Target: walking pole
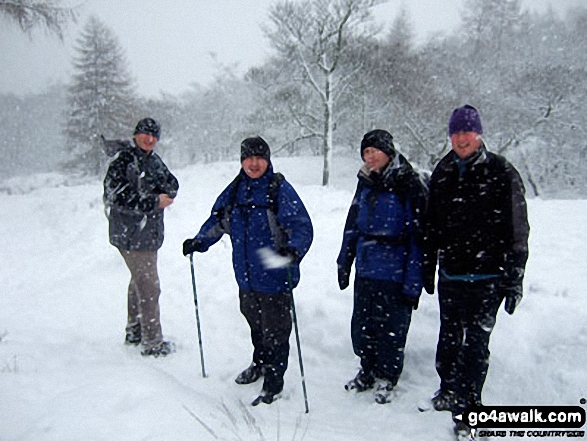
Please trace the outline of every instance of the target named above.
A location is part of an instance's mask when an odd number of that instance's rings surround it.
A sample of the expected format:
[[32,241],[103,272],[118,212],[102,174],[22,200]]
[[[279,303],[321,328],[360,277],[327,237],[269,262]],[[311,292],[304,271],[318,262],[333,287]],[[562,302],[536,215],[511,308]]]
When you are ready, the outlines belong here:
[[288,264],[287,268],[287,272],[289,287],[291,298],[291,302],[292,320],[293,320],[296,339],[298,354],[302,383],[302,385],[305,403],[305,413],[309,413],[309,409],[306,386],[305,377],[302,358],[300,341],[296,314],[295,305],[293,294],[293,287],[290,267]]
[[207,377],[205,369],[202,339],[201,334],[199,314],[197,296],[196,290],[195,275],[194,265],[193,258],[193,253],[190,253],[191,273],[193,291],[195,308],[196,319],[198,336],[200,353],[200,359],[201,363],[202,375],[205,379]]

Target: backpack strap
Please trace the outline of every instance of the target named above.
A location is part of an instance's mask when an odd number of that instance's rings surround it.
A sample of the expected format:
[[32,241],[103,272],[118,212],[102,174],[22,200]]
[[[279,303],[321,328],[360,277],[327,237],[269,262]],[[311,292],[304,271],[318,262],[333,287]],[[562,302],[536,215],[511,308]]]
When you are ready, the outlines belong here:
[[[267,195],[269,226],[278,249],[283,239],[285,233],[283,229],[277,222],[278,202],[279,190],[285,178],[282,173],[276,172],[273,175],[268,187],[268,191]],[[230,216],[235,205],[239,182],[242,178],[240,172],[229,185],[229,191],[228,202],[221,215],[221,223],[225,232],[230,233]]]
[[278,208],[278,198],[279,190],[284,179],[284,175],[278,172],[273,174],[272,179],[269,185],[268,192],[268,201],[269,209],[275,214],[277,214]]

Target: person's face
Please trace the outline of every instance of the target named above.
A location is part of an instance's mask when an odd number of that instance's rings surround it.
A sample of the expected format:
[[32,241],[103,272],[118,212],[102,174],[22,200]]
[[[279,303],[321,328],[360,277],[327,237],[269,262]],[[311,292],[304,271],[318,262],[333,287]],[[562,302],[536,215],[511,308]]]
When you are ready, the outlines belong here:
[[264,175],[268,167],[268,161],[262,157],[256,156],[248,157],[242,161],[242,167],[245,172],[250,178],[255,179],[259,178]]
[[482,141],[481,135],[475,132],[457,132],[451,135],[452,150],[457,154],[460,159],[463,159],[468,157],[475,152],[481,147]]
[[134,135],[135,140],[137,145],[142,149],[149,152],[153,150],[157,142],[157,138],[152,135],[148,134],[139,133]]
[[364,161],[367,166],[371,171],[380,172],[386,167],[390,160],[389,156],[380,150],[374,147],[366,147],[363,152],[363,157]]

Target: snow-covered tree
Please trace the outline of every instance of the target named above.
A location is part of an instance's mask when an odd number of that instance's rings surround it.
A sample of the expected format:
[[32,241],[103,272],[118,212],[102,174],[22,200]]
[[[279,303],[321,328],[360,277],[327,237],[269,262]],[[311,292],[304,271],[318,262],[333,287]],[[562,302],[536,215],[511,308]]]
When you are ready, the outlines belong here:
[[291,116],[298,124],[302,138],[315,137],[321,138],[324,161],[322,185],[328,185],[333,152],[333,136],[336,120],[336,103],[358,69],[349,68],[343,69],[342,64],[351,60],[344,57],[350,48],[351,36],[357,37],[368,31],[364,25],[371,15],[371,8],[379,2],[375,0],[304,0],[298,1],[284,0],[271,6],[269,12],[270,26],[264,30],[273,48],[281,59],[289,62],[292,75],[290,84],[280,84],[275,93],[280,94],[284,92],[292,96],[298,95],[301,100],[310,100],[317,103],[312,112],[304,106],[304,113],[298,113],[295,107],[290,107]]
[[70,21],[75,22],[78,16],[77,8],[62,6],[59,0],[0,0],[0,13],[10,21],[16,22],[22,30],[30,35],[31,31],[36,28],[43,28],[48,32],[54,34],[62,40],[65,28]]
[[116,36],[97,17],[93,16],[88,20],[76,47],[77,55],[73,63],[75,73],[69,86],[66,132],[68,147],[72,155],[66,166],[90,174],[99,174],[106,159],[103,153],[100,136],[103,135],[107,138],[127,138],[136,122],[143,115],[135,115],[136,102],[134,82],[129,73],[124,53]]
[[5,178],[13,175],[54,171],[63,159],[65,154],[64,147],[65,139],[60,128],[62,126],[66,89],[65,85],[58,84],[49,87],[41,93],[22,96],[17,96],[13,94],[0,95],[0,119],[2,123],[0,131],[0,152],[2,159],[0,166],[0,174]]

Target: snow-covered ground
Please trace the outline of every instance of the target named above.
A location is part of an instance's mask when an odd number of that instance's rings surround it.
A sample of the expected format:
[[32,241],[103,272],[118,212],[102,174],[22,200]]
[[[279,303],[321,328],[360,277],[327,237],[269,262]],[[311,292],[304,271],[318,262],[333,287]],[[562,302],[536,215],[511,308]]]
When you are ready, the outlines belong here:
[[[309,415],[305,411],[294,333],[283,399],[271,405],[250,406],[262,383],[240,387],[232,380],[251,360],[248,326],[238,310],[237,289],[230,264],[230,246],[227,237],[205,254],[195,256],[197,286],[207,377],[202,379],[189,262],[180,252],[183,240],[194,235],[207,216],[215,198],[239,170],[236,162],[192,166],[174,171],[180,182],[180,193],[166,213],[166,240],[159,254],[162,322],[165,336],[177,343],[178,351],[165,359],[142,358],[138,349],[123,345],[128,273],[118,252],[109,245],[99,182],[83,182],[73,186],[57,186],[58,176],[44,176],[10,183],[11,194],[0,192],[0,225],[3,239],[0,254],[2,281],[0,301],[0,441],[269,440],[452,440],[452,426],[449,413],[416,412],[416,405],[431,395],[438,387],[434,359],[438,328],[437,297],[424,294],[413,318],[407,345],[405,368],[391,405],[376,405],[370,392],[358,395],[344,391],[343,384],[355,374],[358,364],[350,343],[351,290],[338,291],[335,262],[341,241],[343,225],[354,187],[359,162],[335,160],[331,187],[321,187],[321,158],[276,158],[273,165],[294,184],[313,220],[316,238],[302,266],[302,279],[295,296],[310,409]],[[576,405],[587,395],[587,226],[587,200],[533,200],[529,201],[531,234],[524,300],[512,317],[501,311],[492,337],[490,370],[484,393],[485,404]]]

